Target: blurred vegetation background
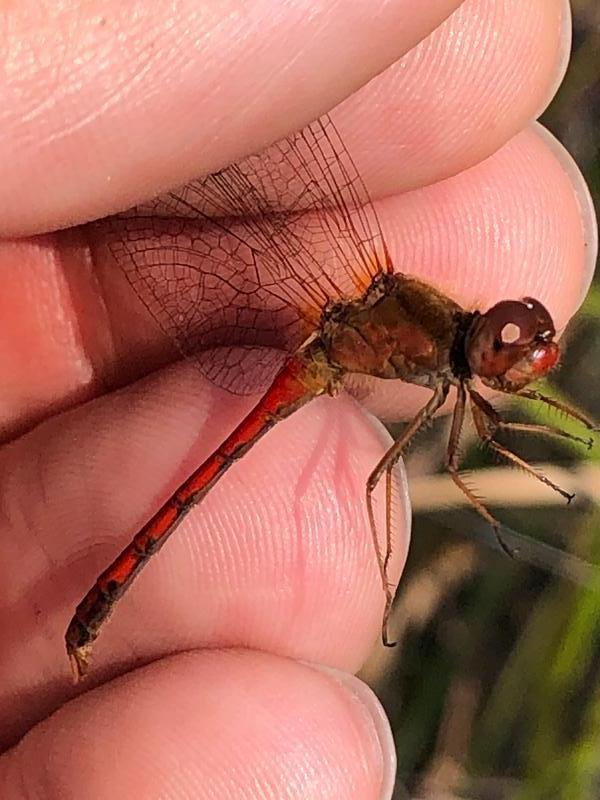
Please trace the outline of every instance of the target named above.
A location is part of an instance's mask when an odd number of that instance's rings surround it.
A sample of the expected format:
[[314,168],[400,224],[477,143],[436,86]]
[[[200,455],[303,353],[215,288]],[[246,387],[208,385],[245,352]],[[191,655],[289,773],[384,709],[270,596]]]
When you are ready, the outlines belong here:
[[[392,721],[399,759],[396,798],[471,798],[475,800],[583,800],[600,798],[600,579],[596,591],[534,566],[536,549],[528,559],[514,561],[471,535],[482,528],[476,514],[465,510],[461,496],[440,469],[449,420],[443,418],[420,442],[406,464],[415,514],[408,566],[397,596],[390,631],[399,644],[393,650],[377,646],[362,673],[382,700]],[[465,463],[474,485],[500,519],[515,531],[591,562],[600,564],[600,440],[592,450],[561,440],[521,435],[505,439],[524,457],[578,497],[569,507],[551,490],[515,469],[495,461],[472,438],[465,441]],[[598,210],[600,206],[600,0],[573,0],[573,52],[569,70],[559,93],[541,120],[572,153],[588,182]],[[564,364],[543,389],[600,420],[600,275],[565,339]],[[580,434],[581,429],[537,404],[519,401],[507,408],[512,419],[546,422]],[[548,557],[555,570],[568,570],[569,563],[558,555]],[[432,496],[441,502],[439,509],[431,506]]]

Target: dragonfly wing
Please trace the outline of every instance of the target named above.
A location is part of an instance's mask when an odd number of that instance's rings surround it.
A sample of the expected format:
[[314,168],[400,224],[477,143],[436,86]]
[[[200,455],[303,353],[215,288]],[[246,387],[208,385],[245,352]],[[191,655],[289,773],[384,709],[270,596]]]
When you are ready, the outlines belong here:
[[264,350],[271,347],[283,354],[293,351],[317,328],[326,303],[360,295],[379,271],[391,268],[374,206],[330,118],[324,117],[258,154],[134,208],[94,224],[100,238],[124,272],[133,289],[159,325],[185,355],[195,357],[206,376],[234,391],[255,391],[257,373],[262,384],[269,381],[282,358]]

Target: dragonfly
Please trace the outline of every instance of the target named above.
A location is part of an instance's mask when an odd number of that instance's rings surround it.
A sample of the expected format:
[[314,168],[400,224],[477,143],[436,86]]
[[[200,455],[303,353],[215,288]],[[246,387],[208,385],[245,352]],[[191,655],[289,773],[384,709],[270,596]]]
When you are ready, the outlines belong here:
[[[65,634],[67,652],[76,683],[88,672],[92,647],[105,621],[146,563],[161,548],[186,515],[272,427],[320,395],[335,395],[343,389],[349,376],[364,375],[414,384],[431,389],[431,396],[373,468],[365,488],[365,505],[385,601],[382,626],[383,643],[390,646],[387,625],[394,597],[387,575],[393,539],[392,499],[394,470],[410,442],[445,403],[452,387],[457,391],[444,462],[451,478],[494,533],[501,548],[513,557],[516,550],[502,536],[501,525],[461,477],[459,444],[466,413],[470,413],[479,439],[494,451],[570,501],[572,496],[498,441],[497,433],[509,429],[547,434],[592,444],[591,438],[576,436],[553,426],[505,421],[478,386],[543,402],[578,420],[587,430],[596,429],[589,418],[529,386],[556,366],[560,352],[551,315],[541,302],[531,297],[502,300],[486,310],[467,310],[427,282],[395,271],[372,200],[330,116],[324,116],[264,151],[110,218],[92,224],[141,302],[183,355],[193,359],[204,376],[234,393],[255,392],[258,385],[265,387],[256,405],[219,446],[173,493],[100,576],[79,604]],[[382,481],[385,489],[385,537],[376,527],[374,492]]]

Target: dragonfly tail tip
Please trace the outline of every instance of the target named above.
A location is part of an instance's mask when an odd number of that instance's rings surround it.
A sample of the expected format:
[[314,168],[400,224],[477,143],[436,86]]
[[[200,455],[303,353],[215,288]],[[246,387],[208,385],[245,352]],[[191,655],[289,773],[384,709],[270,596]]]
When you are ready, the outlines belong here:
[[90,659],[91,646],[86,646],[81,648],[77,648],[70,652],[68,654],[74,684],[77,685],[85,676],[88,670]]

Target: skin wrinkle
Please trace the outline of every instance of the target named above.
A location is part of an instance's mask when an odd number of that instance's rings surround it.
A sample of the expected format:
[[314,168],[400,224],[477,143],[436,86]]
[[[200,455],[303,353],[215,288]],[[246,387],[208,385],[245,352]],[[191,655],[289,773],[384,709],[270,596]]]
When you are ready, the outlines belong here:
[[327,445],[332,433],[324,418],[318,430],[316,439],[296,479],[293,491],[293,516],[298,534],[295,539],[292,557],[294,581],[290,614],[292,619],[301,617],[303,608],[312,606],[311,599],[307,595],[307,562],[310,557],[311,546],[316,539],[313,533],[313,527],[310,523],[310,517],[302,507],[302,502],[312,490],[311,483],[314,475],[318,473],[318,468],[322,466],[320,462],[320,454],[331,450]]
[[292,615],[297,616],[306,599],[303,590],[306,585],[306,577],[307,546],[305,542],[306,526],[304,522],[305,516],[302,505],[311,488],[311,479],[318,466],[318,454],[326,451],[326,441],[330,434],[323,423],[317,434],[316,440],[296,479],[293,494],[293,518],[299,535],[296,538],[296,545],[293,550],[293,562],[295,583],[294,592],[294,602],[296,606]]
[[[103,102],[95,107],[87,113],[76,118],[66,127],[57,128],[53,131],[49,130],[43,139],[30,142],[37,148],[49,147],[58,141],[67,140],[78,132],[88,127],[96,121],[101,121],[130,94],[134,93],[137,86],[142,85],[144,77],[150,73],[155,63],[155,55],[150,50],[145,59],[139,59],[135,69],[126,75],[122,76],[120,80],[110,80],[110,90]],[[29,123],[34,122],[39,113],[29,117],[24,117],[23,121]],[[61,103],[69,96],[69,92],[62,90]],[[41,108],[36,110],[40,113],[48,109]],[[74,92],[78,91],[79,85],[73,87]],[[51,105],[57,106],[56,99]],[[62,122],[61,118],[56,122]]]
[[[69,356],[69,362],[72,367],[76,368],[76,372],[73,376],[73,389],[79,389],[89,384],[94,379],[94,368],[91,356],[87,353],[82,340],[79,319],[74,313],[66,314],[66,304],[60,303],[60,296],[69,289],[66,270],[61,271],[60,256],[54,248],[46,248],[45,253],[52,262],[52,277],[56,276],[51,285],[55,288],[52,299],[48,298],[46,304],[42,307],[49,319],[57,318],[62,322],[59,329],[61,334],[60,343]],[[74,309],[74,303],[69,304],[69,313]],[[57,326],[53,325],[51,329],[56,330]]]
[[[93,67],[96,73],[109,70],[112,62],[110,55],[114,47],[109,37],[110,30],[105,33],[107,48],[104,52],[95,46],[97,39],[93,39],[94,47],[81,46],[76,50],[84,56],[82,63],[77,56],[66,63],[71,49],[71,41],[77,42],[83,26],[94,33],[105,28],[88,19],[84,13],[84,7],[78,7],[81,14],[81,27],[76,20],[69,28],[71,34],[63,38],[64,43],[57,66],[54,57],[50,63],[56,69],[56,78],[50,87],[45,86],[45,91],[37,104],[21,116],[20,124],[25,129],[42,117],[48,117],[47,112],[61,104],[71,95],[76,95],[81,89],[81,77],[78,70],[72,70],[76,64],[84,75],[86,67]],[[87,114],[75,119],[66,127],[47,132],[44,138],[40,139],[32,134],[30,141],[33,147],[47,146],[58,140],[66,138],[97,119],[101,119],[124,98],[123,89],[127,88],[129,92],[134,92],[137,84],[155,63],[157,59],[164,60],[164,53],[158,53],[153,50],[151,46],[139,47],[139,57],[135,60],[136,66],[132,71],[125,73],[118,72],[107,82],[108,96]],[[132,44],[137,44],[138,37],[129,35],[127,39],[127,46],[130,52]],[[43,73],[45,66],[42,61],[35,66],[35,72]],[[45,36],[40,38],[40,52],[45,53]],[[146,39],[147,32],[141,27],[141,43]],[[65,69],[66,81],[61,81],[61,68]],[[56,121],[60,124],[63,119],[61,115]],[[52,26],[50,31],[55,31],[57,26]],[[47,125],[42,129],[47,130]]]
[[[58,248],[62,256],[61,261],[65,274],[65,279],[72,307],[78,320],[78,331],[82,351],[92,374],[102,388],[107,390],[116,383],[110,378],[111,364],[116,363],[117,349],[115,322],[106,294],[105,285],[101,279],[101,272],[96,269],[89,247],[79,247],[77,259],[70,258],[74,248],[78,248],[77,242],[71,242],[66,237],[62,241],[65,248]],[[86,305],[93,305],[92,313],[86,313]]]
[[[45,570],[36,569],[35,581],[43,574],[51,574],[57,569],[57,561],[45,545],[43,530],[36,524],[36,517],[29,517],[27,512],[30,506],[21,510],[20,516],[22,521],[29,519],[29,523],[21,528],[35,541],[37,551],[43,556],[45,563]],[[36,487],[36,499],[41,505],[42,509],[52,507],[52,495],[48,491],[48,461],[42,457],[42,453],[38,453],[34,463],[34,471],[35,477],[32,485]]]
[[[10,592],[5,599],[15,603],[22,593],[32,589],[43,575],[56,573],[58,560],[46,543],[46,537],[39,520],[47,521],[45,509],[52,510],[54,503],[54,492],[48,489],[49,483],[54,480],[53,464],[48,462],[43,450],[34,453],[28,464],[27,470],[11,471],[7,480],[8,487],[4,486],[1,493],[2,501],[2,511],[5,523],[2,528],[8,532],[12,532],[15,543],[19,543],[26,532],[29,541],[34,543],[34,554],[27,549],[22,555],[30,567],[26,573],[28,577],[26,583],[22,582],[19,592],[11,598]],[[31,498],[21,494],[15,488],[21,473],[25,485],[35,486],[35,507],[31,502]],[[12,584],[8,580],[7,589]],[[8,445],[5,453],[12,446]]]
[[[334,479],[333,486],[325,493],[326,507],[335,509],[339,527],[349,532],[355,530],[360,526],[351,513],[356,487],[363,482],[359,480],[360,470],[353,453],[348,453],[348,443],[350,439],[356,441],[352,427],[348,426],[336,439],[336,446],[333,451],[333,462],[331,469]],[[349,545],[353,547],[353,539],[349,536],[348,541]],[[349,555],[349,550],[345,550],[345,554]]]
[[[37,103],[20,116],[20,123],[22,127],[26,127],[27,123],[33,122],[49,109],[54,107],[56,102],[56,94],[47,90],[53,87],[58,91],[60,72],[60,68],[63,63],[68,48],[65,40],[63,47],[58,49],[58,58],[50,57],[50,52],[46,46],[46,37],[43,29],[36,38],[38,27],[32,23],[31,30],[33,35],[30,39],[26,34],[21,37],[14,35],[8,41],[20,46],[30,45],[31,59],[31,74],[23,74],[19,58],[13,58],[15,65],[14,75],[19,85],[31,81],[32,77],[48,69],[51,75],[56,74],[56,78],[50,86],[45,88],[45,92],[41,94]],[[10,51],[5,64],[11,65]],[[37,49],[33,46],[39,40],[39,45]],[[49,60],[45,61],[44,57],[47,53]],[[10,78],[10,70],[7,70],[7,77]],[[33,80],[34,88],[38,83]],[[30,141],[35,138],[32,134]],[[8,86],[12,84],[9,79]]]

